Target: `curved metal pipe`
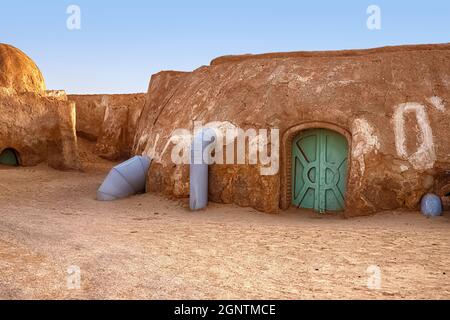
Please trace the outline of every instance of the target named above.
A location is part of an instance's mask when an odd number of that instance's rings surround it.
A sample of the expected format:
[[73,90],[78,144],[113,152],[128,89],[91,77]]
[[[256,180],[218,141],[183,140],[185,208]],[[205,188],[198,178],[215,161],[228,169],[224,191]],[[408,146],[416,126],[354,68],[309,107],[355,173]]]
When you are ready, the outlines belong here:
[[114,167],[110,172],[97,192],[97,200],[102,201],[111,201],[121,199],[145,191],[147,172],[151,163],[151,159],[145,156],[135,156],[127,161]]
[[195,136],[191,146],[190,182],[190,210],[195,211],[206,208],[208,203],[208,179],[209,159],[205,159],[206,157],[205,151],[216,139],[216,134],[214,130],[210,128],[204,129]]

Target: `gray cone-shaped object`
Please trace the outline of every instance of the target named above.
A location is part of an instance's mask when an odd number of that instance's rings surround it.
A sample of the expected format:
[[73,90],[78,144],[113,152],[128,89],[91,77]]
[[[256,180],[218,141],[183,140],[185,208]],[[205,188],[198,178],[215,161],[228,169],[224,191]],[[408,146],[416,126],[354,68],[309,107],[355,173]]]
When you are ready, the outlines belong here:
[[110,172],[97,192],[97,200],[102,201],[110,201],[125,198],[138,193],[145,191],[147,173],[151,163],[151,159],[145,156],[135,156],[127,161],[114,167]]

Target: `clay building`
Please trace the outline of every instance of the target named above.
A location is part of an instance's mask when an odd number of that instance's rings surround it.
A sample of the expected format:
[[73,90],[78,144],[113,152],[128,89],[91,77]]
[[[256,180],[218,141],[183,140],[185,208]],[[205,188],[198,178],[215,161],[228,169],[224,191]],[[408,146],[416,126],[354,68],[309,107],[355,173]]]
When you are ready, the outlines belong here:
[[275,213],[293,206],[321,211],[344,211],[347,216],[368,214],[384,210],[405,209],[417,209],[422,196],[429,191],[444,196],[450,192],[449,170],[450,166],[450,44],[437,45],[405,46],[353,51],[321,52],[301,52],[221,57],[190,73],[172,72],[161,72],[151,78],[146,104],[139,119],[134,148],[135,154],[145,153],[154,159],[148,174],[147,190],[185,198],[189,193],[189,166],[174,164],[171,150],[175,144],[174,131],[181,128],[192,131],[195,122],[214,123],[220,127],[229,127],[279,130],[279,169],[274,175],[260,175],[261,164],[212,164],[209,173],[209,201],[249,206],[265,212]]
[[36,64],[20,50],[5,44],[0,44],[0,163],[7,164],[30,166],[46,161],[50,166],[60,169],[77,169],[79,166],[77,144],[75,130],[75,105],[67,101],[63,92],[55,91],[46,91],[44,79]]
[[110,160],[116,160],[125,159],[131,155],[131,148],[134,137],[134,129],[144,103],[145,94],[119,95],[67,95],[63,90],[57,91],[46,90],[44,78],[38,67],[28,56],[18,49],[10,45],[0,44],[0,164],[30,166],[45,162],[56,169],[80,169],[80,164],[78,150],[78,139],[85,139],[96,142],[96,154]]
[[[300,52],[220,57],[192,72],[165,71],[152,76],[147,94],[123,95],[67,95],[62,91],[46,91],[43,77],[35,63],[19,50],[7,45],[0,45],[0,162],[8,164],[33,165],[46,161],[55,168],[79,169],[78,147],[80,138],[96,143],[96,153],[106,159],[115,160],[143,154],[153,159],[147,175],[147,191],[183,198],[189,196],[189,164],[174,162],[174,150],[182,143],[189,145],[198,122],[224,132],[228,129],[257,132],[256,137],[248,136],[244,143],[246,150],[243,161],[228,163],[215,162],[209,166],[209,200],[218,203],[233,203],[273,214],[292,207],[311,209],[321,212],[343,212],[348,216],[369,214],[385,210],[408,209],[416,210],[423,195],[430,191],[444,197],[450,194],[450,44],[390,47],[365,50],[326,52]],[[270,164],[264,161],[261,152],[253,162],[250,154],[255,143],[267,151]],[[268,165],[272,166],[270,172],[263,174]]]
[[136,125],[145,102],[145,94],[141,93],[137,94],[120,94],[72,95],[68,95],[68,99],[76,104],[76,126],[77,136],[95,143],[95,153],[103,158],[115,161],[129,158],[132,154],[132,148],[135,132]]

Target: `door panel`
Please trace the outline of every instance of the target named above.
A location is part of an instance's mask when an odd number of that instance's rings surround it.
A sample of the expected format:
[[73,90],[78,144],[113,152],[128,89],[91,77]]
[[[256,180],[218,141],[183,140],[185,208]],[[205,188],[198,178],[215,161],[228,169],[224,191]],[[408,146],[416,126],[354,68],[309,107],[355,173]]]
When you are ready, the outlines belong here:
[[292,180],[294,184],[293,187],[293,199],[295,205],[300,205],[305,208],[313,209],[317,207],[316,198],[317,200],[319,190],[317,186],[319,181],[318,176],[318,139],[319,137],[315,131],[309,131],[294,141],[293,156],[295,165],[293,166],[295,179]]
[[342,211],[345,207],[345,196],[347,177],[348,144],[346,138],[339,134],[330,130],[324,129],[312,129],[304,132],[294,139],[292,150],[292,162],[293,166],[292,177],[293,184],[292,191],[293,205],[303,208],[313,209],[320,212],[329,211]]

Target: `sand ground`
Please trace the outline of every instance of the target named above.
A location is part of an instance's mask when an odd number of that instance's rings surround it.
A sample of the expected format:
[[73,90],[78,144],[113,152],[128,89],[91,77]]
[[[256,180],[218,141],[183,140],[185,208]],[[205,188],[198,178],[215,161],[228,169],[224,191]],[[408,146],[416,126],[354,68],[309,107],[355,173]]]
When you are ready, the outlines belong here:
[[[428,220],[417,213],[388,212],[371,217],[347,219],[337,216],[323,216],[303,211],[293,210],[277,215],[267,215],[254,210],[228,205],[211,204],[208,210],[198,213],[188,212],[186,200],[170,200],[158,195],[146,194],[115,202],[103,203],[95,201],[95,193],[111,163],[100,162],[85,167],[85,172],[58,172],[43,165],[33,168],[12,168],[0,167],[0,299],[319,299],[363,299],[450,298],[450,215]],[[379,266],[381,273],[381,289],[368,289],[367,284],[370,274],[366,272],[371,265]],[[79,289],[72,270],[69,266],[78,266],[81,272]]]

